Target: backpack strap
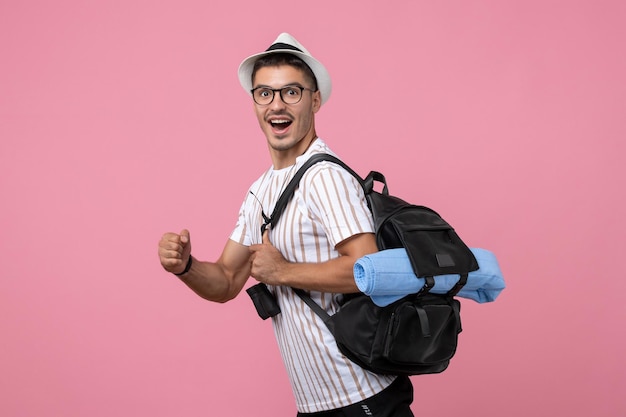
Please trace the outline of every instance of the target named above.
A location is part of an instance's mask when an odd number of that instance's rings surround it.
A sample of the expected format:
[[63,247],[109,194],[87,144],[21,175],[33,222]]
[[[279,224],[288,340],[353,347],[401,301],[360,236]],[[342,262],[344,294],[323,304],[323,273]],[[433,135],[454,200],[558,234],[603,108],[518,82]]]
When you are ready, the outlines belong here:
[[464,273],[466,274],[461,274],[459,279],[457,283],[448,291],[446,295],[453,297],[457,295],[460,290],[464,287],[467,282],[468,278],[468,273]]
[[355,177],[361,186],[366,190],[366,186],[363,179],[347,165],[337,157],[323,153],[312,155],[303,165],[294,175],[294,176],[287,185],[279,198],[271,215],[269,218],[264,218],[264,222],[261,228],[261,233],[263,234],[267,227],[273,227],[278,221],[287,204],[292,197],[304,173],[312,166],[321,161],[329,161],[339,165]]
[[307,292],[301,289],[291,287],[292,289],[311,309],[324,321],[328,328],[328,321],[331,317],[326,311],[313,300]]
[[[339,165],[356,178],[365,191],[368,186],[365,182],[358,174],[342,161],[336,157],[329,154],[321,153],[312,156],[299,168],[285,188],[278,200],[272,213],[269,218],[264,218],[264,222],[261,228],[262,235],[268,227],[273,227],[278,221],[287,204],[292,197],[304,173],[312,166],[321,161],[329,161]],[[331,316],[313,300],[307,292],[301,289],[293,288],[291,289],[321,318],[328,327],[328,321]],[[372,188],[374,179],[372,178],[369,183],[370,190]]]

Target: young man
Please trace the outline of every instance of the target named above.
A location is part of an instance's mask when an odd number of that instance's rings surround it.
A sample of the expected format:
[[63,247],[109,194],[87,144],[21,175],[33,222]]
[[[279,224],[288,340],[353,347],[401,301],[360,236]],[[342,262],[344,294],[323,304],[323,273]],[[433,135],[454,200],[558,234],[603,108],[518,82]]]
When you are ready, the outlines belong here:
[[273,318],[275,334],[292,386],[299,415],[350,416],[412,416],[409,406],[414,392],[409,379],[373,374],[352,363],[339,352],[333,337],[319,317],[293,292],[292,287],[308,290],[315,301],[332,314],[336,311],[344,294],[358,291],[353,276],[353,265],[358,258],[377,251],[371,217],[361,187],[351,175],[337,165],[327,162],[317,163],[306,172],[277,225],[261,234],[264,216],[269,215],[284,188],[300,166],[313,154],[323,152],[333,154],[324,141],[318,137],[315,128],[315,115],[330,96],[331,88],[330,77],[324,66],[290,35],[283,32],[266,51],[249,57],[240,64],[239,78],[243,88],[253,97],[256,116],[267,141],[272,166],[253,183],[240,209],[238,221],[217,262],[202,262],[192,257],[189,231],[164,234],[159,244],[160,261],[165,270],[175,274],[198,295],[211,301],[226,302],[239,294],[250,277],[268,285],[282,311]]

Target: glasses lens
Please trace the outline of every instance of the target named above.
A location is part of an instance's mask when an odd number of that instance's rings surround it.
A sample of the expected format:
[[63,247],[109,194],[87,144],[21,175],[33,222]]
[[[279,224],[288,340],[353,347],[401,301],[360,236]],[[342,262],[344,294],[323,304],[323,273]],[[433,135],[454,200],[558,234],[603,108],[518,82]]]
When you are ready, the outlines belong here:
[[283,101],[288,104],[296,104],[301,100],[302,96],[302,91],[303,91],[302,87],[293,86],[289,86],[281,89],[280,93]]
[[253,97],[255,102],[262,105],[264,104],[268,104],[272,101],[274,96],[274,92],[271,89],[267,88],[258,88],[253,90]]

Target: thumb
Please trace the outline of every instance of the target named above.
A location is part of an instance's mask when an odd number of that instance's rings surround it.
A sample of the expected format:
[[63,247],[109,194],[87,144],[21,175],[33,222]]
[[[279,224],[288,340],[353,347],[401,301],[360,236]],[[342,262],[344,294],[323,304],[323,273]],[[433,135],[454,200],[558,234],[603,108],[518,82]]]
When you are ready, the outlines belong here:
[[190,241],[190,234],[188,230],[187,229],[183,229],[180,233],[180,240],[183,245],[187,245]]
[[271,243],[269,239],[269,230],[266,229],[263,234],[262,239],[262,243],[265,244],[271,244]]

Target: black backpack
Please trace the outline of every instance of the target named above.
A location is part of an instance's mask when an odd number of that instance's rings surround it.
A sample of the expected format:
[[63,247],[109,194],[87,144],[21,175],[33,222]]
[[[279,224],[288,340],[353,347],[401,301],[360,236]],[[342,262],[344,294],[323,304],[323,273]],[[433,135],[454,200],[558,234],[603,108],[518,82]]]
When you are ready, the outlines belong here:
[[[376,306],[369,296],[359,293],[346,295],[338,312],[331,316],[311,299],[307,292],[300,289],[293,289],[323,320],[335,337],[339,349],[348,358],[362,367],[376,373],[398,375],[410,375],[438,373],[446,369],[457,348],[458,335],[461,331],[460,304],[454,297],[466,282],[469,272],[478,270],[478,264],[473,254],[448,223],[430,208],[411,204],[389,194],[385,176],[373,170],[364,180],[338,158],[327,154],[316,154],[311,157],[296,173],[279,199],[273,213],[264,226],[276,223],[304,173],[311,166],[322,161],[329,161],[341,166],[353,175],[363,187],[368,204],[373,216],[378,249],[405,248],[416,276],[425,279],[425,286],[416,294],[411,294],[385,307]],[[446,294],[435,294],[430,292],[435,282],[435,276],[448,274],[460,275],[459,282]],[[381,193],[374,190],[376,180],[384,185]]]

